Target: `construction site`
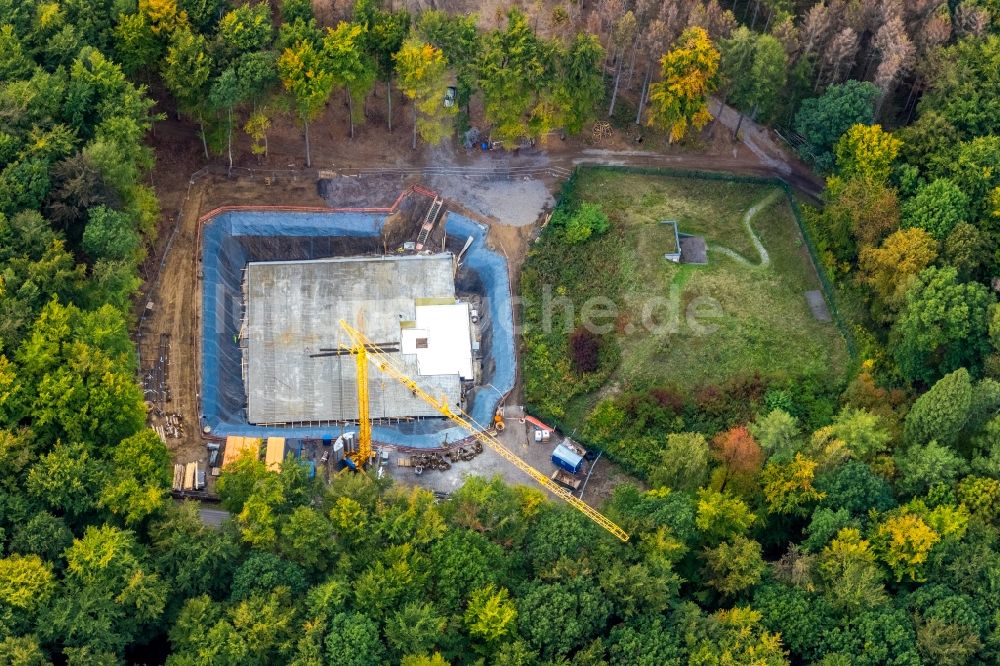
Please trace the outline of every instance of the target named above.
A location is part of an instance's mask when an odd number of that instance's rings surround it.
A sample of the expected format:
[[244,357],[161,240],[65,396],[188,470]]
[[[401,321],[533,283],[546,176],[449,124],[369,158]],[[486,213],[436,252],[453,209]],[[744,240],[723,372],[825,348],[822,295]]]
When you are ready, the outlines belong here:
[[[193,181],[162,262],[161,275],[141,314],[140,349],[150,423],[175,454],[174,496],[213,500],[214,482],[225,466],[245,454],[259,457],[274,471],[290,456],[321,478],[363,466],[403,483],[423,485],[444,496],[461,486],[467,476],[501,476],[512,483],[537,484],[573,503],[586,492],[601,500],[625,476],[529,415],[517,405],[518,374],[512,294],[520,262],[552,199],[542,181],[509,176],[483,182],[484,201],[503,199],[505,187],[521,197],[519,216],[535,205],[536,224],[507,223],[421,185],[419,174],[322,174],[318,180],[276,179]],[[247,189],[268,194],[268,205],[243,205]]]

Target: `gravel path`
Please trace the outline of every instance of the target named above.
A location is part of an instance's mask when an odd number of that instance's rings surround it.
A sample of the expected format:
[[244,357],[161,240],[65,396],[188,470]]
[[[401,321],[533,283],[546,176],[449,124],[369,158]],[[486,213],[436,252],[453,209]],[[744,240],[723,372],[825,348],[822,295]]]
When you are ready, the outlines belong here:
[[738,253],[728,248],[716,245],[708,247],[712,251],[726,255],[737,261],[751,267],[762,268],[770,265],[770,259],[769,254],[752,227],[752,219],[762,210],[773,204],[780,196],[782,192],[775,190],[745,212],[742,221],[759,256],[759,263],[754,264]]

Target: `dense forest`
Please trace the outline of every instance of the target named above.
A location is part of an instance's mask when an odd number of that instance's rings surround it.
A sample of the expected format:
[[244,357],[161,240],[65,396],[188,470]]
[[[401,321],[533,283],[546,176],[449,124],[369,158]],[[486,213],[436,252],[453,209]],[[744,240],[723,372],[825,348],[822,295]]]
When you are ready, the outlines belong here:
[[[535,4],[486,17],[392,10],[359,0],[333,25],[320,25],[309,0],[232,3],[216,0],[0,0],[0,664],[382,664],[823,664],[990,664],[1000,660],[1000,322],[995,278],[1000,268],[1000,4],[995,0],[619,0]],[[604,510],[633,536],[623,545],[535,490],[475,479],[442,503],[426,490],[395,488],[366,475],[341,475],[324,488],[292,461],[277,475],[248,457],[222,473],[219,494],[234,518],[218,530],[202,524],[195,506],[169,500],[170,454],[146,423],[131,332],[141,264],[162,217],[148,177],[156,156],[144,143],[162,108],[197,126],[205,157],[233,163],[233,143],[243,133],[263,158],[273,123],[301,125],[305,163],[310,164],[309,128],[335,93],[344,97],[352,125],[364,123],[366,104],[386,104],[386,127],[406,113],[416,141],[434,144],[475,124],[504,140],[579,132],[597,119],[653,126],[677,143],[698,135],[721,103],[781,130],[827,182],[824,205],[808,212],[808,222],[858,340],[859,365],[844,386],[760,386],[739,377],[706,396],[674,396],[666,387],[637,387],[612,406],[642,444],[619,457],[651,490],[620,486]],[[587,382],[587,368],[567,368],[565,381]],[[441,105],[442,90],[454,85],[456,105]]]

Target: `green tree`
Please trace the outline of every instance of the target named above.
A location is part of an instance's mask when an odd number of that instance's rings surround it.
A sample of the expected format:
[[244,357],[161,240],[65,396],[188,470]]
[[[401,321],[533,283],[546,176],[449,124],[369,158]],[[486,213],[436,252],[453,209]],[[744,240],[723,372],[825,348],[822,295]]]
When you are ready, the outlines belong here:
[[168,660],[167,664],[181,664],[196,663],[264,665],[274,663],[284,663],[289,655],[296,616],[295,610],[289,611],[293,601],[285,587],[266,595],[255,595],[227,608],[213,602],[205,595],[188,599],[170,632],[170,640],[175,652]]
[[945,178],[939,178],[919,188],[914,196],[905,203],[902,208],[904,226],[923,228],[937,240],[943,242],[957,225],[967,222],[969,202],[968,197],[951,181]]
[[982,269],[990,260],[990,241],[987,235],[977,227],[969,223],[959,222],[953,228],[944,241],[942,254],[946,262],[957,270],[959,279],[967,281],[977,278],[983,273]]
[[270,51],[259,51],[246,54],[237,60],[234,65],[243,93],[238,101],[250,102],[251,108],[243,129],[254,140],[250,150],[255,154],[266,156],[268,150],[267,131],[270,127],[272,109],[267,99],[278,81],[278,73],[276,67],[276,55]]
[[698,495],[696,525],[701,532],[705,533],[708,538],[717,542],[744,534],[756,522],[756,516],[743,500],[724,493],[706,489],[698,489]]
[[0,641],[0,663],[10,664],[10,666],[50,666],[51,662],[47,658],[37,640],[34,636],[8,636]]
[[953,450],[932,440],[926,444],[914,444],[894,458],[899,477],[897,485],[901,492],[911,495],[921,495],[936,484],[952,484],[964,473],[968,471],[968,466],[965,460]]
[[179,109],[195,118],[199,124],[205,157],[209,158],[208,146],[205,132],[206,94],[212,67],[207,41],[204,36],[187,30],[179,30],[172,37],[163,62],[161,73],[164,84],[177,100]]
[[0,25],[0,81],[12,81],[27,78],[31,74],[32,64],[30,58],[26,55],[22,44],[12,24]]
[[134,380],[132,346],[122,314],[107,305],[93,312],[83,312],[74,306],[64,306],[52,300],[43,309],[17,355],[27,391],[25,397],[33,426],[38,433],[55,439],[101,445],[117,442],[137,432],[145,421],[145,408],[140,390]]
[[378,75],[386,84],[387,116],[388,131],[392,132],[392,77],[396,67],[395,57],[402,47],[410,26],[410,15],[406,10],[390,12],[381,10],[376,0],[360,0],[354,4],[354,21],[364,26],[367,39],[367,49],[374,59],[378,68]]
[[539,650],[543,658],[550,659],[566,655],[572,650],[579,647],[604,626],[610,611],[610,605],[594,582],[584,577],[576,577],[562,582],[544,583],[535,586],[524,595],[518,606],[518,618],[521,634],[525,636],[533,647]]
[[820,507],[813,512],[809,524],[805,529],[807,538],[802,542],[802,546],[812,552],[819,552],[835,538],[841,529],[850,528],[860,530],[861,526],[860,521],[855,518],[844,508],[840,508],[835,511],[825,507]]
[[795,117],[794,129],[806,139],[800,150],[802,157],[824,171],[831,171],[834,164],[833,148],[843,134],[855,124],[871,125],[874,120],[874,110],[879,91],[874,84],[851,80],[841,84],[835,84],[828,87],[823,96],[804,100]]
[[410,602],[404,605],[388,617],[385,626],[385,632],[387,643],[397,655],[430,652],[440,641],[447,625],[447,618],[439,613],[431,603]]
[[566,241],[571,244],[581,243],[595,236],[603,235],[610,227],[609,219],[599,204],[584,202],[565,220],[555,220],[556,225],[564,225]]
[[98,494],[103,481],[99,462],[92,457],[83,445],[65,445],[60,443],[55,446],[52,451],[43,456],[32,466],[27,479],[26,487],[29,493],[52,509],[61,512],[74,519],[78,519],[96,508]]
[[126,213],[113,210],[105,206],[99,206],[89,211],[89,219],[83,235],[82,247],[94,261],[102,259],[136,261],[140,246],[140,239]]
[[224,110],[226,114],[225,122],[229,173],[231,173],[233,165],[232,139],[233,129],[233,115],[234,107],[238,105],[247,94],[247,90],[237,71],[236,67],[230,66],[224,70],[212,81],[209,91],[208,102],[211,107]]
[[717,547],[705,549],[707,584],[722,594],[730,597],[757,584],[761,579],[767,567],[762,558],[760,543],[742,536],[738,536],[729,541],[723,541]]
[[816,483],[817,489],[827,494],[821,505],[834,510],[845,509],[854,517],[865,517],[870,510],[884,512],[896,505],[892,491],[885,479],[873,473],[870,467],[861,461],[853,460],[846,463],[826,474],[819,476]]
[[1000,136],[980,136],[951,147],[947,154],[944,165],[933,174],[949,178],[969,199],[969,219],[987,221],[987,229],[994,238],[998,235],[996,208],[993,198],[995,189],[1000,186]]
[[506,588],[490,585],[473,591],[470,597],[468,606],[463,617],[466,628],[472,637],[489,645],[495,645],[501,640],[511,635],[515,631],[518,611]]
[[136,540],[134,533],[105,525],[100,527],[87,527],[83,535],[66,551],[67,569],[64,585],[65,592],[57,602],[48,606],[39,626],[40,637],[47,642],[59,641],[63,645],[100,651],[120,652],[138,636],[158,623],[165,607],[167,592],[164,582],[144,563],[144,552]]
[[963,39],[943,50],[939,66],[929,82],[929,89],[921,99],[920,107],[922,112],[934,111],[949,122],[963,138],[1000,134],[1000,75],[997,70],[1000,63],[1000,37],[994,34],[982,39]]
[[244,601],[256,596],[264,595],[281,588],[287,588],[294,597],[302,596],[308,585],[305,571],[298,565],[268,552],[252,551],[250,556],[246,558],[233,574],[230,595],[231,601]]
[[229,586],[239,553],[237,540],[229,529],[217,530],[207,526],[198,515],[198,504],[194,502],[186,502],[170,506],[163,517],[151,523],[149,530],[151,544],[150,550],[156,569],[167,581],[175,598],[184,599],[205,593],[218,598],[229,592]]
[[792,457],[800,446],[798,441],[800,433],[798,420],[783,409],[774,409],[756,420],[749,428],[752,435],[761,446],[767,456],[780,460],[786,460]]
[[516,9],[508,11],[506,28],[493,31],[483,41],[477,62],[479,84],[484,96],[484,117],[492,126],[492,134],[502,141],[515,141],[531,134],[527,118],[552,64],[544,45],[531,30],[523,13]]
[[946,446],[955,443],[960,433],[965,426],[969,416],[973,398],[973,387],[968,371],[964,368],[960,368],[937,381],[930,390],[920,396],[914,404],[906,418],[905,425],[905,436],[907,441],[918,444],[924,444],[934,440]]
[[677,41],[673,50],[665,53],[660,62],[662,81],[650,84],[648,124],[668,129],[670,141],[678,141],[686,135],[689,126],[699,130],[712,118],[707,106],[707,99],[716,87],[720,56],[703,28],[694,27],[684,31]]
[[332,565],[335,552],[335,545],[332,525],[324,515],[315,509],[303,506],[295,508],[281,526],[280,549],[289,560],[298,563],[310,572],[323,572]]
[[844,441],[853,456],[865,460],[869,460],[880,454],[884,453],[891,441],[892,437],[879,416],[868,411],[846,407],[835,417],[832,427],[834,436]]
[[178,0],[179,9],[183,10],[194,27],[203,34],[209,34],[218,21],[221,11],[224,6],[224,0]]
[[385,648],[380,639],[378,627],[372,620],[360,613],[355,612],[347,613],[342,612],[332,615],[330,622],[330,627],[326,640],[326,664],[333,666],[377,666],[382,663],[382,659]]
[[786,82],[788,58],[780,42],[773,36],[766,34],[755,34],[742,25],[734,31],[729,38],[720,41],[719,48],[721,54],[720,67],[720,77],[727,92],[726,99],[740,111],[740,118],[733,135],[738,136],[745,114],[766,119],[771,117],[777,105],[779,94]]
[[985,287],[976,283],[958,283],[956,269],[930,267],[921,272],[907,294],[906,304],[893,330],[895,359],[903,375],[911,380],[929,381],[961,367],[977,369],[988,350],[987,331],[988,309],[996,300]]
[[458,612],[463,606],[471,591],[499,583],[507,575],[507,559],[505,550],[476,531],[459,527],[452,527],[430,546],[431,574],[435,603],[444,610],[450,613]]
[[688,661],[691,666],[708,666],[712,664],[753,664],[761,666],[785,666],[789,663],[779,635],[768,632],[762,625],[762,617],[760,613],[747,607],[739,607],[718,611],[709,618],[704,636],[697,638]]
[[444,92],[447,74],[447,65],[442,50],[410,37],[394,56],[401,91],[413,101],[414,125],[413,141],[412,148],[416,148],[418,134],[425,141],[432,144],[437,144],[446,137],[449,130],[449,120],[457,111],[457,107],[446,107],[444,103]]
[[350,121],[350,136],[354,139],[354,123],[363,117],[363,101],[372,88],[376,75],[375,62],[364,52],[365,25],[340,21],[335,29],[328,29],[323,39],[323,57],[336,85],[343,87],[347,91]]
[[842,528],[832,542],[823,549],[818,566],[818,571],[824,583],[824,591],[827,599],[833,607],[845,613],[851,614],[884,604],[887,600],[881,573],[875,561],[875,554],[869,541],[861,538],[859,531],[853,528]]
[[224,15],[219,22],[217,28],[217,39],[220,45],[221,59],[226,63],[242,55],[263,50],[271,45],[273,26],[271,18],[271,10],[269,4],[259,3],[238,6]]
[[308,22],[313,19],[313,14],[311,0],[281,0],[280,5],[280,11],[282,20],[288,24],[298,21]]
[[135,74],[156,63],[163,53],[163,48],[162,44],[154,33],[147,14],[140,12],[129,14],[120,14],[114,30],[115,42],[115,51],[125,71],[131,74]]
[[43,511],[34,515],[26,522],[15,529],[10,540],[10,552],[26,555],[36,555],[49,562],[58,562],[61,558],[64,551],[72,544],[73,536],[63,519]]
[[414,30],[421,38],[443,51],[445,59],[455,71],[457,88],[456,105],[465,108],[464,116],[467,122],[469,114],[468,105],[479,79],[478,60],[482,48],[482,39],[477,28],[477,18],[475,14],[456,15],[434,10],[429,10],[420,13]]
[[701,433],[676,433],[667,436],[666,443],[659,462],[653,469],[650,475],[650,483],[656,487],[665,486],[675,490],[692,492],[698,489],[708,480],[709,454],[708,443]]
[[146,428],[117,444],[111,451],[108,476],[100,492],[100,504],[122,518],[127,525],[136,525],[153,515],[158,514],[166,508],[171,478],[170,455],[164,443],[153,430]]
[[555,95],[562,110],[564,119],[563,125],[568,133],[577,134],[582,130],[583,124],[593,116],[596,107],[604,97],[605,91],[600,67],[606,55],[596,35],[581,33],[577,34],[569,48],[560,58],[560,70]]

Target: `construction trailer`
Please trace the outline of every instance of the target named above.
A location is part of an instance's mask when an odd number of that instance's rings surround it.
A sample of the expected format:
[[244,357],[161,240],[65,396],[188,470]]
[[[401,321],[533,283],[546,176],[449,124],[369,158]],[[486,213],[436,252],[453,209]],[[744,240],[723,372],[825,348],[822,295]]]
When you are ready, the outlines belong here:
[[565,471],[571,474],[578,474],[583,470],[584,464],[584,457],[564,445],[560,444],[556,446],[551,455],[551,461],[556,467]]

